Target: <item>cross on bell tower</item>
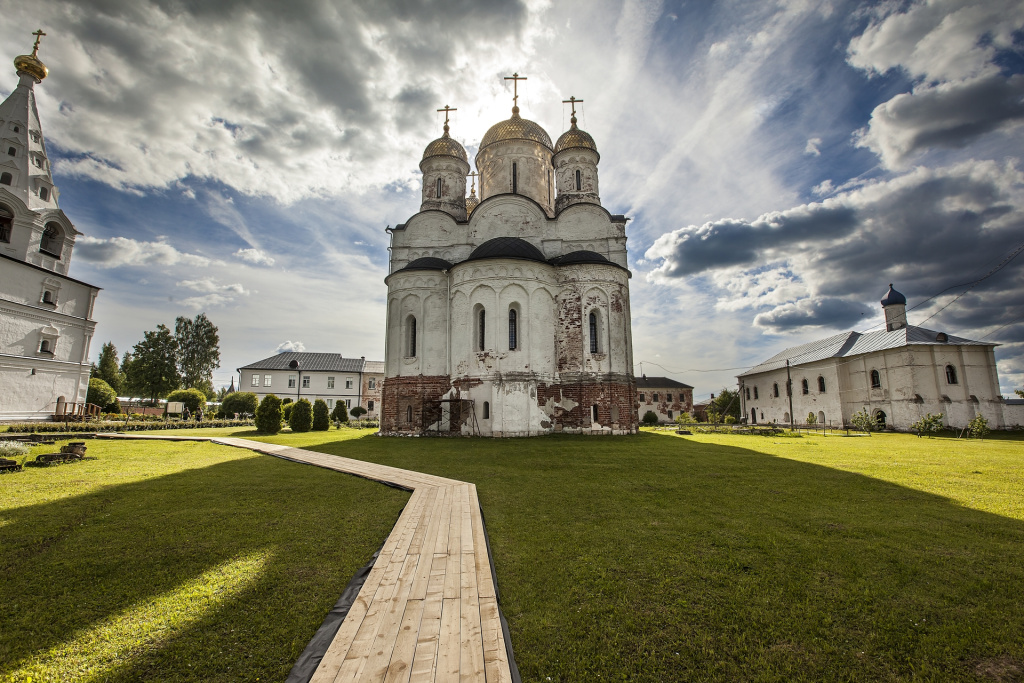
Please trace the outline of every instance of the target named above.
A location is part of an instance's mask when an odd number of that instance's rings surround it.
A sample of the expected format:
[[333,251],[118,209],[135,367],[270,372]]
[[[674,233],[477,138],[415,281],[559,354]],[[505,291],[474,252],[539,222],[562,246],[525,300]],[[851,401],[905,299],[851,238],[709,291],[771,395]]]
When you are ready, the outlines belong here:
[[518,114],[519,110],[517,102],[518,96],[517,89],[517,85],[519,80],[527,80],[527,77],[520,77],[516,71],[511,77],[504,77],[504,81],[512,80],[514,89],[513,105],[513,114]]
[[578,99],[571,95],[568,100],[564,100],[561,102],[571,104],[571,123],[572,127],[576,127],[577,122],[576,113],[575,107],[576,103],[581,103],[584,101],[582,99]]
[[446,137],[449,133],[449,111],[457,111],[457,108],[452,108],[447,104],[441,109],[437,109],[437,112],[445,111],[445,120],[443,130]]

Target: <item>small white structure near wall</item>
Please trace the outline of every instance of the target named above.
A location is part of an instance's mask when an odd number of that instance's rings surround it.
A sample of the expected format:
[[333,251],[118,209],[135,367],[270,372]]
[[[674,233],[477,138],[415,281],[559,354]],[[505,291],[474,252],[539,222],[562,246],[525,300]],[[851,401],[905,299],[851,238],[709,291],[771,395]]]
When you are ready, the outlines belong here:
[[904,431],[928,413],[943,414],[946,426],[963,429],[977,414],[986,418],[991,428],[1005,428],[1024,422],[1024,407],[1001,398],[994,352],[996,344],[977,341],[906,324],[906,298],[891,287],[881,302],[886,315],[886,330],[868,333],[847,332],[786,350],[738,376],[743,413],[748,423],[806,423],[811,413],[816,423],[835,426],[850,425],[853,414],[865,410],[884,426]]
[[311,402],[322,398],[332,411],[338,401],[344,401],[348,410],[360,405],[367,410],[366,419],[379,417],[381,390],[384,374],[384,363],[380,361],[367,361],[363,358],[346,358],[336,353],[285,352],[250,364],[238,369],[240,376],[239,391],[254,392],[259,400],[270,394],[294,402],[303,397]]

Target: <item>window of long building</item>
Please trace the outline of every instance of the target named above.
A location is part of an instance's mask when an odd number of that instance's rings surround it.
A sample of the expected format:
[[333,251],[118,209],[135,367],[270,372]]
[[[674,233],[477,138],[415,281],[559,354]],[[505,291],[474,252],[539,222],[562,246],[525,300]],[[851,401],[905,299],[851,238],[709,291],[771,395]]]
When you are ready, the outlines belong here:
[[512,172],[511,176],[512,186],[512,193],[518,193],[518,184],[517,163],[513,161],[512,166]]
[[589,333],[590,337],[589,341],[590,353],[597,353],[599,349],[598,338],[598,324],[596,311],[589,314]]
[[436,198],[441,198],[442,194],[442,179],[438,178],[436,182]]
[[516,309],[510,307],[508,318],[509,342],[509,350],[516,350],[518,341],[517,336],[518,331],[517,328],[517,314]]
[[478,351],[485,351],[486,313],[485,309],[481,308],[478,315]]
[[581,178],[581,171],[576,169],[575,174],[575,183],[577,191],[581,191],[582,187]]

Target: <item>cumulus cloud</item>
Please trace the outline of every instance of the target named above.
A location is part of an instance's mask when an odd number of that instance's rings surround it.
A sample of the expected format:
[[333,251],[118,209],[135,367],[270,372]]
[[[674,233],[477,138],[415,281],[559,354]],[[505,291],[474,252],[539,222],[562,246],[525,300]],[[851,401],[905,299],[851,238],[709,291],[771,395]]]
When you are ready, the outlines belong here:
[[249,249],[240,249],[234,253],[234,256],[245,262],[255,265],[259,265],[272,266],[276,260],[259,249],[251,248]]
[[287,340],[278,345],[274,352],[278,354],[288,352],[305,352],[305,345],[300,341],[293,341]]
[[[863,304],[881,296],[887,283],[894,280],[905,293],[926,296],[958,282],[969,281],[981,263],[988,263],[1024,241],[1024,177],[1012,164],[1000,165],[993,162],[971,162],[936,170],[921,168],[893,179],[870,182],[822,201],[762,215],[753,221],[726,219],[680,228],[660,237],[647,252],[645,258],[659,262],[649,277],[656,283],[709,275],[720,295],[719,309],[766,308],[754,320],[758,326],[777,329],[811,326],[853,326],[868,311]],[[1019,304],[1019,282],[990,282],[986,298],[994,302],[1006,297],[1004,309],[984,307],[991,323],[1024,314],[1024,304]]]
[[75,257],[94,264],[102,268],[112,268],[124,266],[190,266],[205,267],[219,262],[204,256],[181,252],[164,241],[139,241],[125,237],[99,238],[83,235],[76,238]]
[[919,152],[935,147],[962,148],[984,134],[1000,129],[1008,130],[1024,123],[1024,75],[1016,75],[1008,79],[998,74],[963,82],[945,83],[937,86],[916,88],[913,92],[899,95],[875,107],[868,128],[858,136],[858,145],[869,148],[877,154],[888,167],[903,167],[907,160]]
[[201,279],[179,281],[176,285],[202,294],[198,296],[187,297],[180,302],[184,305],[194,309],[202,309],[225,306],[234,302],[241,296],[248,296],[251,292],[240,283],[222,284],[213,278],[199,278]]
[[822,143],[822,139],[817,137],[808,139],[804,151],[805,154],[817,157],[821,155],[820,146]]

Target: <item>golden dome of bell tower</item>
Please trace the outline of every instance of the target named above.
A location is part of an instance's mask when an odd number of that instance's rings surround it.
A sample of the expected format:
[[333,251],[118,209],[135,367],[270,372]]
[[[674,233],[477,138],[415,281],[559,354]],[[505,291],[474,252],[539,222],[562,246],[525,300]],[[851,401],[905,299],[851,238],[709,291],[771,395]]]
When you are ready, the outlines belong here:
[[46,78],[48,74],[48,69],[44,63],[37,57],[41,37],[47,35],[40,29],[33,33],[36,37],[31,55],[19,55],[14,60],[14,64],[18,73],[26,73],[33,77],[39,82]]

